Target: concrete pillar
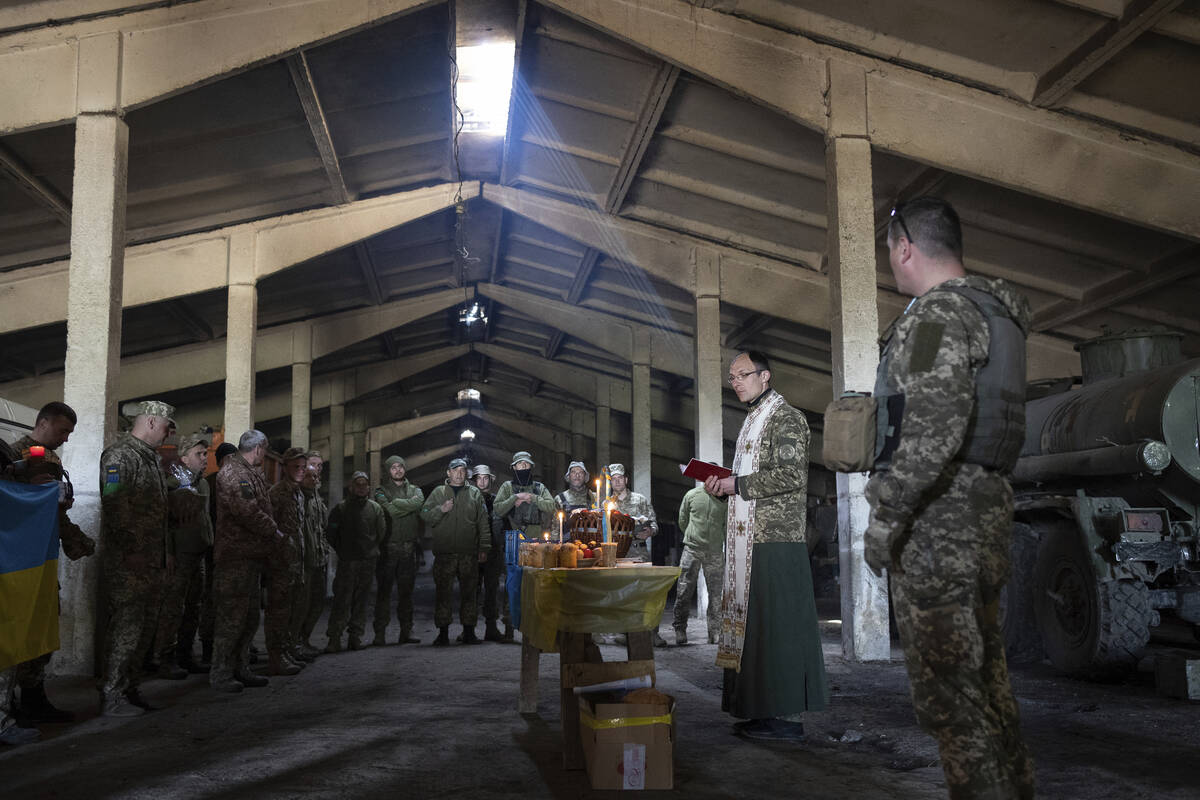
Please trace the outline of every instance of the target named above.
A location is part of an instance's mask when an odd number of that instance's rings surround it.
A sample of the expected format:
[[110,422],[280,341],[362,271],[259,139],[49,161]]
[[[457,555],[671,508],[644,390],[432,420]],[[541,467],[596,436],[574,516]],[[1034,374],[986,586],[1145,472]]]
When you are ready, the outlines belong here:
[[230,249],[226,349],[226,374],[224,423],[226,439],[236,442],[239,436],[254,426],[255,354],[257,322],[257,290],[254,264],[255,236],[248,232],[233,235],[230,244]]
[[[99,454],[115,437],[120,352],[129,128],[118,113],[81,113],[76,120],[67,321],[68,326],[63,399],[79,415],[76,430],[62,452],[65,468],[70,472],[75,489],[75,502],[70,518],[98,541],[101,527]],[[60,649],[54,654],[53,671],[65,674],[93,674],[95,665],[100,554],[77,561],[60,558]],[[80,70],[94,56],[119,55],[119,41],[104,36],[81,41]]]
[[[871,147],[867,132],[865,72],[859,66],[830,61],[830,123],[826,140],[828,239],[834,396],[844,391],[872,391],[878,360],[878,314],[871,160]],[[859,661],[890,659],[887,583],[873,575],[863,557],[863,535],[869,520],[869,508],[864,496],[867,474],[837,474],[843,653]]]
[[610,448],[611,426],[611,402],[607,383],[602,382],[600,390],[599,388],[595,416],[596,466],[595,472],[599,473],[612,461]]
[[720,255],[710,250],[698,248],[695,254],[696,277],[695,290],[696,315],[695,360],[696,425],[695,440],[696,458],[721,463],[723,459],[722,400],[723,385],[720,319]]
[[372,487],[377,487],[382,485],[382,462],[381,453],[378,449],[368,450],[369,473]]
[[651,433],[650,340],[648,330],[639,327],[634,336],[632,375],[632,442],[633,456],[632,473],[634,490],[651,500]]
[[310,445],[312,353],[311,344],[311,330],[305,327],[296,331],[293,337],[292,372],[291,437],[292,446],[308,449]]
[[345,408],[345,392],[343,384],[335,380],[331,387],[330,411],[329,478],[329,503],[331,507],[342,501],[345,485],[345,441],[346,431]]
[[354,409],[350,414],[347,424],[347,432],[351,435],[353,444],[353,471],[369,472],[367,433],[364,414],[360,409]]
[[591,455],[588,450],[587,433],[585,429],[585,414],[581,411],[575,411],[572,415],[572,431],[569,458],[568,464],[572,460],[579,460],[587,464],[591,470],[595,472],[595,466],[592,462]]

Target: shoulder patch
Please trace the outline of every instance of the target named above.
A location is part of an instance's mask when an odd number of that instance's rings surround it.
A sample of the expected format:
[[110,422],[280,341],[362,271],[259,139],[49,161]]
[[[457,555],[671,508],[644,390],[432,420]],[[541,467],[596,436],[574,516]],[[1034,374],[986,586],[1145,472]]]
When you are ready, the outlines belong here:
[[107,466],[105,473],[105,483],[109,484],[118,483],[120,482],[119,469],[116,465]]
[[917,324],[914,332],[909,364],[910,373],[915,374],[929,371],[933,367],[940,348],[945,325],[940,322],[923,322]]
[[254,495],[253,488],[247,480],[239,480],[239,486],[240,492],[243,499],[253,499]]

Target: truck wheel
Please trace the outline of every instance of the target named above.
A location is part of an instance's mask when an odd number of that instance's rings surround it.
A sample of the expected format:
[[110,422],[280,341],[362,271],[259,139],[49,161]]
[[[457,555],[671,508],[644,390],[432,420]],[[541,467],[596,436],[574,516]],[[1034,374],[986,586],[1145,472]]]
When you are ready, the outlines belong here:
[[1152,614],[1147,587],[1142,582],[1130,580],[1099,580],[1073,526],[1060,526],[1044,534],[1038,551],[1034,585],[1034,609],[1045,650],[1052,664],[1066,673],[1093,678],[1114,677],[1135,667],[1149,640]]
[[1018,522],[1013,527],[1011,550],[1011,578],[1001,591],[999,599],[999,621],[1006,648],[1006,659],[1011,664],[1027,664],[1040,662],[1045,656],[1041,635],[1038,629],[1034,609],[1033,579],[1038,547],[1038,535],[1030,525]]

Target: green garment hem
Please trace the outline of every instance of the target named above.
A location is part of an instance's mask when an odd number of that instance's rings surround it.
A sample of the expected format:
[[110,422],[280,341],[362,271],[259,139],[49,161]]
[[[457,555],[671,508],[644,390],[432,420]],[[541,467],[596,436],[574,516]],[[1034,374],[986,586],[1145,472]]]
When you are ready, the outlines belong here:
[[824,664],[807,547],[804,542],[765,542],[754,544],[747,625],[740,672],[726,669],[722,708],[736,717],[752,719],[777,718],[792,714],[825,709],[828,703],[828,685]]

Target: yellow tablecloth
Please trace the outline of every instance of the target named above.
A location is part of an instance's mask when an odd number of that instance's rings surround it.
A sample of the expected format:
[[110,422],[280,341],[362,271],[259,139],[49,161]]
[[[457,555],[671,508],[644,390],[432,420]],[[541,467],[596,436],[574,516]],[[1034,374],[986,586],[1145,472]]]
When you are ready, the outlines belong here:
[[521,631],[526,641],[544,652],[556,652],[556,634],[559,630],[580,633],[623,633],[657,629],[664,609],[668,592],[680,575],[679,567],[620,565],[612,568],[550,569],[524,567],[521,588]]

